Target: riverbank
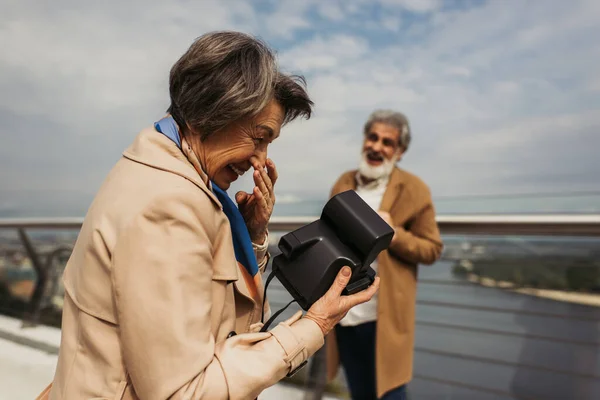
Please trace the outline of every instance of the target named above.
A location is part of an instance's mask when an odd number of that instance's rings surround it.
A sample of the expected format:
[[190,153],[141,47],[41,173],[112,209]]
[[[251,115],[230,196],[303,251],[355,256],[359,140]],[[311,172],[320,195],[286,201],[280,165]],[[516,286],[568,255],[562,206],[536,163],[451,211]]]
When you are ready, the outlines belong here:
[[516,293],[524,294],[541,298],[545,298],[553,300],[597,307],[600,307],[600,294],[573,292],[557,290],[530,288],[517,288],[512,282],[497,280],[491,278],[483,277],[471,273],[466,276],[468,281],[487,287],[493,287]]

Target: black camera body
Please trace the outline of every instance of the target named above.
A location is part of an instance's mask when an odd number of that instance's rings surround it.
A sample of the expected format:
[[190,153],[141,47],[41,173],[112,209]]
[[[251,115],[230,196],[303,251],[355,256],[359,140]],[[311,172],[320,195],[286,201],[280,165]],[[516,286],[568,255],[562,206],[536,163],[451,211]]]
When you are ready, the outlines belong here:
[[373,283],[376,273],[370,266],[380,252],[388,248],[395,232],[354,190],[349,190],[332,197],[326,204],[319,219],[281,237],[278,246],[282,253],[273,259],[273,272],[285,288],[305,311],[328,291],[342,267],[349,266],[352,270],[351,280],[342,294],[348,295],[359,292],[369,287]]

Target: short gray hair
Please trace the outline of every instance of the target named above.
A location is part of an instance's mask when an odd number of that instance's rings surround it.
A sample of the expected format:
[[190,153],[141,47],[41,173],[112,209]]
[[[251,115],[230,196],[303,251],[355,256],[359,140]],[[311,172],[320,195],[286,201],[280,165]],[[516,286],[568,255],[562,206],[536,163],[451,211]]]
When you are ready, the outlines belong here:
[[411,131],[408,119],[405,115],[399,112],[391,110],[375,110],[369,117],[364,126],[364,134],[367,135],[374,123],[382,123],[396,128],[400,134],[399,141],[399,145],[404,148],[405,152],[407,150],[411,140]]
[[277,100],[284,109],[284,124],[290,122],[300,116],[310,119],[313,103],[304,89],[305,81],[303,77],[279,72],[274,53],[264,42],[247,34],[229,31],[219,31],[205,34],[197,39],[173,66],[170,72],[169,87],[171,103],[167,111],[171,114],[184,134],[189,134],[188,126],[203,139],[233,122],[241,118],[257,114],[273,99]]

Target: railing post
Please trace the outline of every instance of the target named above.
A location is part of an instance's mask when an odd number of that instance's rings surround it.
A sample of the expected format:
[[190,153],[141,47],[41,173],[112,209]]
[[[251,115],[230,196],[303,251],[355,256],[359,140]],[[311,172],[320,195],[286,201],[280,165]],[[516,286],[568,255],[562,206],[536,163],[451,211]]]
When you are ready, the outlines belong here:
[[304,400],[321,400],[326,388],[326,355],[325,348],[324,346],[316,352],[313,356],[309,367],[306,385],[307,389],[304,396]]
[[19,228],[18,231],[19,237],[22,243],[36,273],[37,277],[34,290],[30,300],[29,307],[23,318],[23,325],[27,326],[34,325],[38,322],[40,307],[43,297],[48,277],[47,269],[45,267],[42,263],[33,245],[24,228]]

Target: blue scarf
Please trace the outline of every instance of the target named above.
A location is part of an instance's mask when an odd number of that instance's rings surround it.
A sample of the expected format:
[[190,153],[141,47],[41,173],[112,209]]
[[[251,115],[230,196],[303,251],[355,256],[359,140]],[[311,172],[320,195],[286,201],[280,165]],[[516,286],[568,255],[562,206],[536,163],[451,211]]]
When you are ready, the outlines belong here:
[[[220,202],[229,221],[231,230],[236,259],[246,270],[252,278],[258,273],[258,266],[249,233],[243,217],[240,212],[237,206],[230,198],[227,193],[212,182],[211,183],[212,191]],[[156,130],[169,138],[181,149],[181,140],[176,122],[169,115],[155,123],[154,126]]]

